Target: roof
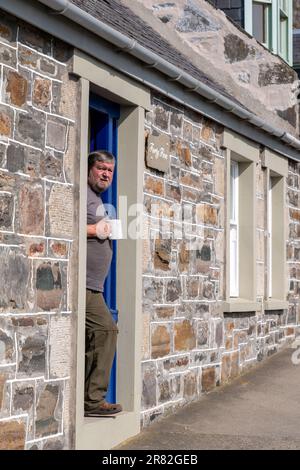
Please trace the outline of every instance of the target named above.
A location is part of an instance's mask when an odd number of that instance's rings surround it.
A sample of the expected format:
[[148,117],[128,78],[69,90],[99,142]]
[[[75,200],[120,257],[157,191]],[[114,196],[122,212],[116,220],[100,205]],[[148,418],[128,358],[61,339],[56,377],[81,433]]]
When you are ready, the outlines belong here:
[[159,55],[168,62],[184,71],[194,78],[198,80],[238,104],[245,109],[248,109],[231,95],[220,85],[214,82],[209,78],[200,70],[190,62],[190,60],[174,47],[152,28],[139,17],[131,10],[117,0],[70,0],[73,4],[114,29],[132,39],[136,40],[140,45],[153,52]]

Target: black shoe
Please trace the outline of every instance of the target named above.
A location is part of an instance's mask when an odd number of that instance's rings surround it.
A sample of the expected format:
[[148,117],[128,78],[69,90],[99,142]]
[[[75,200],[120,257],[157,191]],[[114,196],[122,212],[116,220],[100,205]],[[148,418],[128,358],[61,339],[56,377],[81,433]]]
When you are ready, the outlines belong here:
[[122,411],[122,406],[119,404],[112,404],[105,401],[104,401],[95,408],[91,410],[85,410],[85,417],[93,417],[102,416],[113,415],[118,413]]

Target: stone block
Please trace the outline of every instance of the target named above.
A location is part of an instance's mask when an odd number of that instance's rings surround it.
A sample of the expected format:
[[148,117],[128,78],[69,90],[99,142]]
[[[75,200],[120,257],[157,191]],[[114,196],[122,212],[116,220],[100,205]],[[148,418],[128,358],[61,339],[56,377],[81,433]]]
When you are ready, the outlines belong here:
[[35,437],[39,438],[47,436],[54,434],[56,434],[60,431],[61,423],[61,413],[62,415],[60,395],[61,391],[61,385],[57,382],[56,382],[52,384],[43,385],[38,397],[36,412],[35,430],[36,428]]
[[163,325],[158,325],[154,324],[156,325],[152,325],[151,334],[151,356],[154,360],[155,358],[167,356],[171,350],[171,337],[170,332],[167,326]]
[[176,30],[181,33],[198,33],[212,31],[216,31],[220,29],[220,26],[212,15],[208,15],[207,12],[200,3],[190,3],[186,5],[185,4],[184,13],[178,20],[176,24]]
[[7,43],[11,45],[12,46],[16,46],[16,42],[17,36],[18,24],[16,20],[11,17],[7,15],[2,10],[0,20],[0,36],[1,42]]
[[77,136],[75,127],[69,124],[69,129],[67,141],[67,148],[64,157],[64,169],[66,181],[69,183],[75,183],[75,169],[80,157],[77,150],[79,143],[79,137]]
[[155,241],[154,263],[154,268],[156,269],[160,269],[164,271],[168,271],[170,269],[171,253],[171,240],[167,240],[157,239]]
[[76,120],[78,115],[78,97],[80,96],[79,85],[77,78],[71,76],[66,72],[61,78],[63,81],[63,83],[56,82],[52,82],[52,112],[71,119]]
[[284,62],[280,60],[280,63],[267,64],[263,63],[259,64],[259,68],[258,85],[261,87],[272,85],[276,85],[291,84],[297,79],[295,71]]
[[217,225],[218,223],[218,210],[216,207],[210,206],[211,205],[201,203],[197,205],[196,212],[196,217],[197,223],[201,223],[201,222],[208,225]]
[[174,315],[175,311],[175,307],[171,307],[167,306],[169,307],[156,307],[155,312],[156,318],[159,319],[170,319],[175,316]]
[[155,407],[157,404],[157,389],[156,387],[157,383],[157,379],[156,368],[155,364],[150,362],[142,364],[142,409],[145,409]]
[[52,262],[44,262],[39,265],[36,270],[36,301],[38,309],[45,311],[55,310],[59,308],[61,304],[63,295],[62,282],[62,274],[60,264],[57,262]]
[[177,372],[185,370],[189,367],[190,362],[189,355],[186,355],[182,356],[169,358],[163,361],[163,369],[164,371],[173,372]]
[[158,402],[159,404],[170,401],[172,398],[172,394],[171,383],[172,382],[167,379],[163,379],[165,380],[159,380],[158,383]]
[[19,213],[19,231],[26,234],[43,235],[44,233],[44,192],[43,187],[39,184],[35,184],[32,182],[30,183],[24,183],[20,188],[18,205]]
[[40,30],[34,27],[27,24],[20,27],[19,34],[19,41],[23,44],[32,48],[46,55],[51,55],[51,37]]
[[167,280],[166,283],[166,302],[169,303],[178,301],[181,295],[181,284],[180,279],[175,279],[173,280]]
[[163,299],[163,283],[161,280],[157,280],[153,278],[145,277],[143,280],[143,298],[145,303],[162,303]]
[[167,108],[162,105],[156,105],[154,109],[154,125],[161,129],[168,132],[169,130],[170,112]]
[[36,77],[33,84],[33,88],[32,101],[35,106],[44,110],[48,111],[50,110],[51,94],[51,81],[40,77]]
[[209,322],[205,321],[200,321],[197,326],[197,348],[208,348],[209,346],[209,337],[210,333],[209,326]]
[[253,46],[249,46],[245,41],[238,36],[234,34],[229,34],[225,36],[224,41],[225,52],[224,53],[226,62],[233,63],[239,62],[244,60],[248,58],[249,56],[253,58],[255,55],[255,49]]
[[189,320],[184,320],[179,322],[175,322],[174,327],[174,343],[175,351],[179,351],[190,350],[194,349],[196,346],[196,335],[195,331],[194,326]]
[[42,154],[41,158],[40,165],[41,176],[48,178],[52,180],[63,181],[64,177],[63,172],[63,158],[61,154],[54,151],[47,151]]
[[31,50],[24,47],[20,44],[19,43],[18,54],[19,65],[35,70],[38,70],[39,66],[39,57],[40,57],[37,52]]
[[170,136],[164,134],[160,134],[153,131],[148,137],[148,142],[146,150],[146,165],[149,167],[165,173],[169,171],[169,164],[170,142]]
[[24,255],[13,249],[4,247],[0,247],[0,312],[23,311],[28,308],[29,288],[31,270],[30,267],[30,262]]
[[12,400],[13,405],[13,409],[15,413],[20,413],[20,414],[25,412],[30,413],[33,407],[34,403],[34,393],[35,395],[34,383],[29,384],[25,382],[17,383],[13,384],[13,396]]
[[192,156],[190,148],[190,146],[185,142],[178,149],[179,151],[179,155],[180,161],[186,165],[188,167],[190,167],[192,164]]
[[199,175],[198,175],[181,170],[180,179],[180,184],[195,188],[195,189],[200,190],[202,190],[203,186],[202,181]]
[[7,146],[3,144],[0,143],[0,168],[4,166],[6,158],[7,148]]
[[202,293],[204,298],[211,300],[215,298],[215,283],[213,283],[209,281],[204,281],[203,284],[203,288]]
[[193,127],[191,122],[189,121],[184,120],[183,125],[183,139],[186,141],[191,143],[192,141],[193,131]]
[[182,132],[183,114],[179,112],[173,111],[171,113],[170,122],[170,126],[171,134],[174,136],[181,136]]
[[0,329],[0,360],[1,364],[6,364],[14,361],[15,355],[15,342],[14,340],[12,331],[8,331],[3,329]]
[[190,400],[194,398],[198,395],[198,375],[197,371],[189,371],[188,373],[184,375],[183,382],[184,380],[183,387],[183,397],[188,400]]
[[150,357],[150,316],[149,312],[143,312],[142,319],[142,346],[141,350],[142,360],[148,360]]
[[[16,50],[9,47],[3,44],[0,44],[0,63],[7,65],[13,68],[17,68],[17,61]],[[0,25],[0,31],[1,29],[1,23]]]
[[53,57],[58,61],[63,63],[67,63],[73,56],[73,52],[74,54],[73,48],[64,42],[56,38],[52,38],[53,44]]
[[44,113],[34,110],[27,114],[19,112],[16,118],[16,128],[15,133],[18,140],[27,144],[35,146],[39,148],[44,146],[43,145],[45,137],[45,117]]
[[174,201],[179,202],[181,201],[181,190],[179,186],[173,184],[167,183],[166,184],[166,197]]
[[69,244],[66,242],[62,242],[54,240],[51,240],[49,244],[49,256],[52,257],[63,258],[67,258],[68,254],[68,250]]
[[180,245],[179,255],[178,260],[179,258],[178,268],[180,273],[187,272],[188,272],[189,268],[190,258],[190,252],[185,242],[182,242]]
[[144,180],[144,191],[153,194],[163,196],[164,194],[164,180],[153,177],[149,175],[145,175]]
[[48,185],[48,216],[47,223],[48,221],[47,234],[54,237],[73,238],[73,224],[74,220],[73,203],[73,189],[68,186],[58,184]]
[[223,197],[225,193],[225,160],[217,158],[215,158],[214,167],[213,165],[214,180],[214,184],[215,192]]
[[199,278],[197,277],[187,277],[186,282],[186,293],[187,299],[195,299],[199,297]]
[[8,103],[18,107],[22,107],[26,104],[28,96],[28,92],[30,88],[29,85],[27,73],[23,73],[21,74],[15,71],[7,70],[4,74],[4,86],[6,94],[5,97],[5,101]]
[[14,203],[14,198],[12,194],[2,193],[0,193],[0,230],[12,230],[13,228],[13,223]]
[[22,146],[18,144],[11,142],[7,149],[7,169],[11,172],[18,172],[16,171],[24,172],[25,170],[25,162],[26,160],[25,147]]
[[51,316],[49,328],[49,341],[50,355],[49,359],[50,369],[50,377],[53,378],[67,377],[70,373],[71,369],[72,354],[71,347],[71,339],[72,335],[71,330],[71,317],[67,315],[63,315],[52,317]]
[[46,254],[46,241],[41,239],[34,239],[30,238],[25,240],[25,244],[26,254],[31,257],[44,257]]
[[24,450],[25,446],[26,430],[26,426],[25,422],[19,419],[12,419],[10,420],[0,421],[0,450]]
[[0,137],[3,136],[4,138],[8,137],[12,137],[13,131],[14,114],[13,109],[12,109],[7,106],[1,105],[0,103]]
[[19,348],[18,361],[18,376],[33,376],[44,375],[46,372],[46,364],[47,342],[47,332],[45,328],[40,328],[40,331],[34,332],[31,328],[31,332],[27,336],[22,333],[18,333],[18,344]]
[[66,150],[67,126],[66,121],[60,120],[58,118],[48,117],[47,124],[47,128],[46,145],[58,151],[62,152]]
[[208,392],[214,389],[216,385],[216,371],[215,367],[205,367],[207,368],[203,368],[202,373],[201,384],[202,382],[202,389],[204,392]]

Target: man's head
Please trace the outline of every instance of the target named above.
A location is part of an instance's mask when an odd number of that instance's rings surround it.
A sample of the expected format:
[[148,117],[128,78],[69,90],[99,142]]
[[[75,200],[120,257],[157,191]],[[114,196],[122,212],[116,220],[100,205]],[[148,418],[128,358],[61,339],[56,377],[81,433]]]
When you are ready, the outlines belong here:
[[114,170],[115,164],[115,159],[113,155],[109,152],[104,150],[98,150],[100,151],[95,151],[89,154],[88,159],[88,184],[95,192],[100,193],[104,192],[111,184],[113,179]]

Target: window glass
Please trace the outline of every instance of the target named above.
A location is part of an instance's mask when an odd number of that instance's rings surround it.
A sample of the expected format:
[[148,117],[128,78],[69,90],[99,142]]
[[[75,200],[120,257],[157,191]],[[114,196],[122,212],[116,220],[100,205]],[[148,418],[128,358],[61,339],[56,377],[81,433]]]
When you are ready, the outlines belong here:
[[259,2],[253,2],[253,6],[252,10],[253,16],[253,36],[261,43],[265,44],[269,46],[270,42],[270,27],[271,9],[271,5]]
[[238,194],[238,163],[232,160],[230,167],[230,297],[238,297],[239,293],[238,280]]

